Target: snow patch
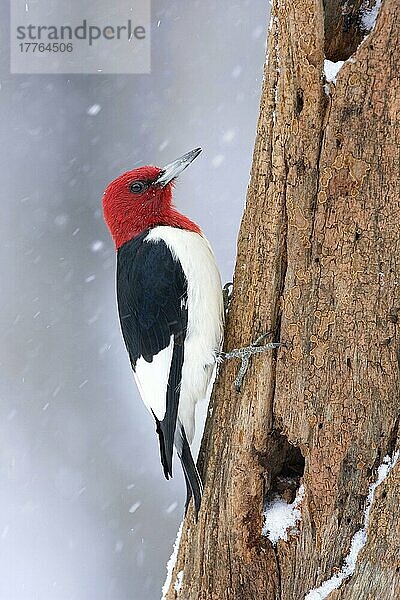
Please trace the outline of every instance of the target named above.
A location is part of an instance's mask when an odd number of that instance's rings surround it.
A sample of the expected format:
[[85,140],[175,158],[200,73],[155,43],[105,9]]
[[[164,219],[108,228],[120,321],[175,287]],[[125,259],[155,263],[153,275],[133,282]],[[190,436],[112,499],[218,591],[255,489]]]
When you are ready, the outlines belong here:
[[324,62],[324,71],[326,80],[331,82],[336,83],[336,80],[337,76],[345,61],[341,61],[333,62],[329,60],[325,59]]
[[161,600],[165,600],[168,591],[172,580],[172,574],[176,563],[183,527],[183,520],[178,530],[172,553],[166,567],[167,569],[167,575],[166,579],[162,588],[162,595]]
[[182,585],[183,579],[183,570],[181,570],[177,575],[175,584],[174,588],[177,593],[179,593],[180,590]]
[[304,497],[304,487],[302,484],[297,492],[295,500],[289,504],[279,497],[274,499],[266,505],[264,512],[264,524],[262,534],[268,538],[275,547],[279,539],[287,541],[289,533],[296,529],[297,524],[301,521],[301,513],[299,506]]
[[391,457],[387,456],[383,459],[383,463],[379,466],[377,480],[370,485],[364,516],[364,523],[362,528],[356,532],[352,539],[349,552],[345,559],[340,572],[336,574],[326,581],[319,587],[312,590],[305,596],[305,600],[325,600],[333,590],[338,589],[344,580],[352,576],[355,570],[357,559],[360,552],[367,542],[367,537],[370,514],[376,488],[385,480],[397,462],[399,455],[399,450]]
[[381,6],[381,0],[377,0],[374,6],[370,8],[362,8],[361,17],[361,25],[364,30],[369,33],[374,29],[379,11]]

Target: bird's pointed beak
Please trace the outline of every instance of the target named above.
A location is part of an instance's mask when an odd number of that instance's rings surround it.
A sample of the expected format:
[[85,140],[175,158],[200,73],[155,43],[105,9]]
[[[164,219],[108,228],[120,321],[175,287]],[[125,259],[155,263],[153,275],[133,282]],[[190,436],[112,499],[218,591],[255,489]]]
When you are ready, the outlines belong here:
[[169,183],[179,175],[200,153],[202,150],[201,148],[197,148],[185,154],[173,162],[163,167],[159,176],[154,183],[159,186],[163,187]]

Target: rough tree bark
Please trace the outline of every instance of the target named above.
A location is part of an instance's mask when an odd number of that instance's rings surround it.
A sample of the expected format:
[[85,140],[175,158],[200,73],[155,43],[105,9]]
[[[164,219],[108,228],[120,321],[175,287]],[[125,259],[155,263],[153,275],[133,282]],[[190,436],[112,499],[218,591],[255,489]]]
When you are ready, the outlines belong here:
[[[362,527],[368,491],[386,454],[392,455],[398,446],[400,363],[398,321],[400,317],[400,246],[399,133],[400,13],[397,0],[383,0],[374,30],[360,43],[360,13],[368,4],[349,0],[345,6],[352,18],[343,20],[342,3],[329,0],[275,0],[268,42],[268,52],[250,185],[239,238],[233,297],[226,329],[226,349],[243,346],[270,328],[288,347],[253,358],[240,394],[234,391],[233,382],[238,365],[234,360],[222,366],[214,391],[200,457],[206,489],[197,525],[190,509],[185,522],[177,561],[167,598],[188,600],[261,599],[299,600],[341,568],[355,532]],[[329,599],[400,599],[400,459],[375,493],[365,545],[358,557],[355,571]],[[302,482],[305,488],[299,530],[274,547],[262,534],[264,501],[277,493],[289,499]],[[334,83],[324,89],[323,59],[347,60]],[[182,586],[175,586],[177,574],[183,570]]]

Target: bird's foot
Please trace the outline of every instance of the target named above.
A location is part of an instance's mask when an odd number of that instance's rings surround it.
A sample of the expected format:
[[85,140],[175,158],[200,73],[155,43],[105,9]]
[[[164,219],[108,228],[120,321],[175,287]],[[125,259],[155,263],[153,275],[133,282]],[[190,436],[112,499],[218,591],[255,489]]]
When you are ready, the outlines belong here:
[[225,316],[227,313],[232,299],[233,291],[233,283],[231,282],[227,282],[223,287],[222,293],[223,295],[223,300]]
[[265,352],[285,346],[285,344],[278,342],[274,342],[262,345],[260,344],[273,332],[270,331],[260,336],[250,345],[242,348],[234,349],[228,353],[221,352],[219,357],[223,360],[234,358],[241,358],[241,364],[234,383],[236,391],[240,391],[241,387],[249,365],[250,357],[254,354]]

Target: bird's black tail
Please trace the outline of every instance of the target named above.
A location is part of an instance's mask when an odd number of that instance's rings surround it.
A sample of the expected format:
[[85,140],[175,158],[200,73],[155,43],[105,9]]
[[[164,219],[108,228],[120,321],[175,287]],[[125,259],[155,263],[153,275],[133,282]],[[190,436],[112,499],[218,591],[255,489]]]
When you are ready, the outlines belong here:
[[179,458],[180,458],[186,483],[187,493],[185,508],[186,513],[191,498],[193,495],[195,516],[197,522],[198,513],[200,509],[203,488],[200,476],[192,456],[190,446],[187,439],[185,431],[182,425],[178,423],[176,434],[175,444]]
[[177,431],[179,428],[177,421],[178,408],[180,389],[180,381],[181,373],[184,357],[183,347],[182,343],[178,343],[175,339],[167,389],[166,406],[166,411],[163,420],[159,421],[153,413],[156,421],[156,429],[159,439],[161,461],[166,479],[172,478],[172,465],[173,445],[176,444]]

